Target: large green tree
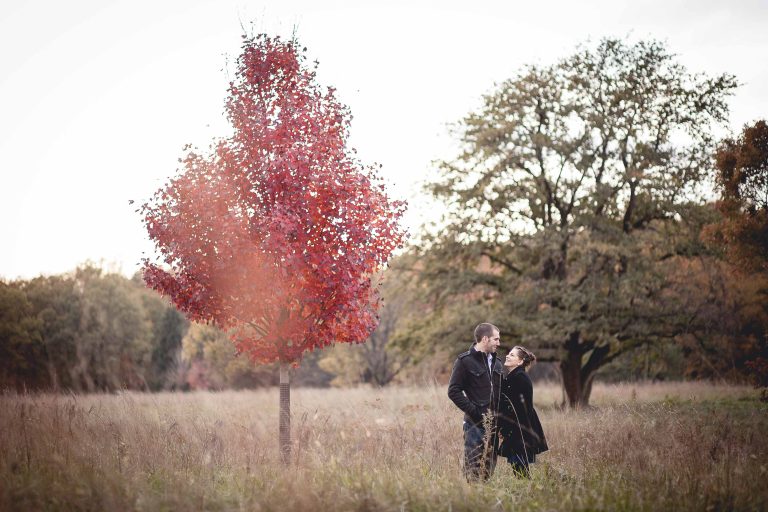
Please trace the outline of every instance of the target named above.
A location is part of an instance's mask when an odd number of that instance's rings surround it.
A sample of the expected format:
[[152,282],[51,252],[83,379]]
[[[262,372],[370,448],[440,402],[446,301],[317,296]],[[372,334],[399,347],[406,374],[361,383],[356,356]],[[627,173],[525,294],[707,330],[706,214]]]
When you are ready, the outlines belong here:
[[710,77],[689,73],[660,42],[605,39],[595,46],[579,48],[574,54],[550,66],[529,66],[484,97],[482,107],[462,120],[456,130],[463,149],[457,159],[438,163],[440,175],[429,187],[434,196],[445,203],[448,210],[439,229],[424,236],[424,277],[437,292],[438,304],[445,308],[467,300],[489,320],[494,320],[516,341],[529,345],[547,359],[559,362],[568,403],[572,406],[587,405],[595,372],[627,350],[644,343],[673,338],[685,329],[691,318],[688,305],[676,301],[667,278],[673,259],[699,250],[695,237],[706,217],[700,190],[711,167],[714,126],[727,120],[727,97],[737,85],[732,75]]

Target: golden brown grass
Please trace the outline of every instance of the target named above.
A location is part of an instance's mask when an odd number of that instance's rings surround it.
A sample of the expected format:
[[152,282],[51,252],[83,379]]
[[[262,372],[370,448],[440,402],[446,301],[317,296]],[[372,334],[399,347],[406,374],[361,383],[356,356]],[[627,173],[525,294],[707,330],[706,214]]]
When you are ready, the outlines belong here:
[[749,388],[698,383],[595,385],[593,410],[564,411],[552,406],[561,399],[557,385],[537,385],[536,402],[551,448],[534,466],[532,480],[518,480],[503,463],[488,484],[467,484],[461,476],[461,414],[448,400],[442,387],[367,389],[292,390],[294,459],[288,468],[277,462],[277,390],[153,395],[136,394],[70,396],[9,394],[0,397],[0,510],[322,510],[763,510],[768,508],[768,439],[768,408],[757,400],[757,393]]

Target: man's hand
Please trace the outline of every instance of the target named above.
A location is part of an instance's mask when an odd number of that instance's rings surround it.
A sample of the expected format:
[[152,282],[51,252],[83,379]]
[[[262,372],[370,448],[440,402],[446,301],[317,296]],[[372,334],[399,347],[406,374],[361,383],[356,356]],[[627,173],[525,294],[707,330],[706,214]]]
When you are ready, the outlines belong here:
[[482,423],[486,412],[486,408],[478,405],[474,405],[475,411],[475,412],[472,419],[477,423]]

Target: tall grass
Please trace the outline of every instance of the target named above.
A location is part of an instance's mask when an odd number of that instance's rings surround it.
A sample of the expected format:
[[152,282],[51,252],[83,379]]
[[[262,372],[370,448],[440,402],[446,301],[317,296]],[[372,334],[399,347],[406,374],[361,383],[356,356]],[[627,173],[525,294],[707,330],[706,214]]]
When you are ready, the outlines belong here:
[[559,410],[560,390],[554,385],[536,386],[536,403],[551,449],[534,465],[532,480],[518,480],[502,460],[488,484],[467,484],[459,471],[462,454],[461,413],[449,402],[442,387],[370,389],[296,389],[292,395],[293,462],[288,468],[280,464],[277,446],[278,412],[277,390],[185,394],[49,395],[0,395],[0,510],[13,510],[411,510],[764,510],[768,508],[768,409],[749,388],[687,383],[596,385],[593,395],[594,408],[580,411]]

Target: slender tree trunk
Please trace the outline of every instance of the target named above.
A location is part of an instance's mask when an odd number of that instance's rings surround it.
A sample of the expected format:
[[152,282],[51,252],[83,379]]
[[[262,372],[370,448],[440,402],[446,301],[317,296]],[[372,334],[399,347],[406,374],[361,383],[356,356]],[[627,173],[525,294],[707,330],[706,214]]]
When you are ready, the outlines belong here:
[[51,356],[51,352],[48,346],[47,342],[44,341],[44,345],[46,358],[46,367],[49,376],[50,386],[53,392],[57,393],[60,391],[60,387],[58,375],[56,368]]
[[291,451],[290,422],[290,392],[289,365],[281,361],[280,366],[279,399],[279,446],[281,459],[284,464],[288,464],[290,459]]

